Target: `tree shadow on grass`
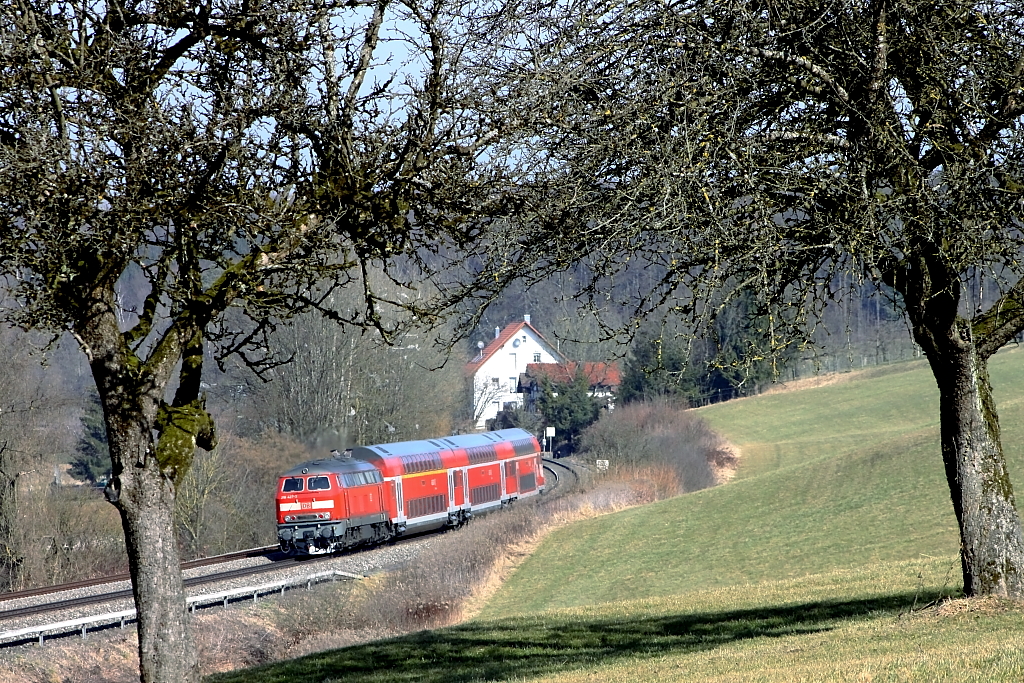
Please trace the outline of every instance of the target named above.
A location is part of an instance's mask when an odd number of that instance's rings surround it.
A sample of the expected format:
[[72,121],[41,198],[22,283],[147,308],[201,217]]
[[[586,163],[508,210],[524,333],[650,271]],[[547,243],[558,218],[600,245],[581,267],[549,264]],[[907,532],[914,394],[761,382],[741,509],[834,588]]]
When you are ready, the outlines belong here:
[[754,638],[777,637],[829,631],[842,622],[891,615],[942,597],[938,590],[919,593],[901,593],[860,600],[818,602],[744,610],[683,614],[660,617],[627,617],[590,620],[561,613],[466,624],[338,650],[328,651],[268,666],[209,677],[209,682],[258,681],[262,683],[319,683],[332,680],[347,683],[417,682],[430,683],[467,683],[533,677],[609,663],[621,658],[652,657],[710,650],[729,643]]

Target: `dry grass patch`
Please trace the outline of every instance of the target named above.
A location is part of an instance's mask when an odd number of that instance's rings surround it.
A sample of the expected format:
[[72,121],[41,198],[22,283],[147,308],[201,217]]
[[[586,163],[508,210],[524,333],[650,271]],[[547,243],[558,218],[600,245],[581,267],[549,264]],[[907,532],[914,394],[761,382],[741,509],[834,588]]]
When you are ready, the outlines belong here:
[[1005,613],[1009,611],[1024,611],[1024,601],[997,597],[983,597],[979,598],[951,598],[938,603],[934,612],[939,616],[944,617],[968,613],[976,613],[982,615],[988,615]]
[[773,384],[761,394],[770,395],[804,390],[845,383],[861,375],[864,371],[853,371],[849,372],[824,374]]
[[133,631],[91,634],[85,642],[76,636],[48,642],[42,646],[33,645],[5,651],[0,662],[0,679],[6,683],[136,683],[139,679],[136,635]]

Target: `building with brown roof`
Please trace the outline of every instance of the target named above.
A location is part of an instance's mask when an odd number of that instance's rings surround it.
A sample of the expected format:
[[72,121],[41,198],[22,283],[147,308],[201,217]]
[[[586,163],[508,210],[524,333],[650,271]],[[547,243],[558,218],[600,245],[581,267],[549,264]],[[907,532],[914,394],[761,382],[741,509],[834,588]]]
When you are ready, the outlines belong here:
[[478,355],[466,365],[467,376],[471,379],[473,414],[477,429],[484,429],[488,420],[492,420],[502,409],[534,406],[542,377],[557,383],[570,382],[580,371],[586,375],[592,395],[611,400],[621,380],[617,364],[592,362],[580,363],[569,360],[532,325],[529,314],[523,320],[495,329],[495,338],[486,345],[480,341]]
[[532,326],[529,314],[523,320],[507,325],[504,329],[495,328],[495,338],[488,344],[479,343],[480,348],[476,357],[466,365],[466,373],[471,378],[473,413],[477,429],[485,429],[486,421],[493,419],[500,410],[520,406],[523,398],[519,392],[519,377],[529,364],[549,364],[564,363],[567,359]]
[[522,396],[522,405],[529,410],[534,410],[545,380],[554,384],[568,384],[574,382],[582,374],[586,379],[590,395],[596,398],[603,399],[607,407],[613,408],[615,395],[621,382],[621,374],[617,363],[595,362],[581,362],[567,361],[559,364],[529,364],[519,379],[519,389]]

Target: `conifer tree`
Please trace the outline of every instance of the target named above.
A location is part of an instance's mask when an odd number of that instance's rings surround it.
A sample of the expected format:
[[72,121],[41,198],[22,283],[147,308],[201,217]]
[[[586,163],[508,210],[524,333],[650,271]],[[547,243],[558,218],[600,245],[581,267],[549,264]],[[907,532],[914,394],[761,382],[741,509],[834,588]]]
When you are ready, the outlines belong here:
[[76,454],[71,463],[70,474],[74,477],[94,483],[104,482],[109,477],[110,469],[110,462],[106,428],[101,406],[98,397],[94,396],[87,405],[85,412],[81,418],[83,431],[77,445]]
[[579,436],[585,428],[594,423],[600,417],[600,403],[590,395],[588,379],[583,372],[578,372],[569,382],[553,382],[545,378],[542,382],[542,393],[538,401],[540,411],[544,417],[547,425],[556,428],[556,443],[563,444],[570,453],[574,450]]

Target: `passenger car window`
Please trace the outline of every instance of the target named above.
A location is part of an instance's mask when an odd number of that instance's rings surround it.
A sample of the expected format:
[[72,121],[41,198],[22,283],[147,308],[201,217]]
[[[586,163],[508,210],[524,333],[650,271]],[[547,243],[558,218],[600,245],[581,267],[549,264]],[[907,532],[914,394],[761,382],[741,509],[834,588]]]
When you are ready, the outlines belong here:
[[284,480],[282,491],[285,492],[294,492],[303,490],[304,482],[303,478],[299,477],[289,477]]
[[310,477],[308,483],[308,488],[310,491],[317,490],[325,490],[330,489],[330,479],[326,476],[317,476],[313,477]]

